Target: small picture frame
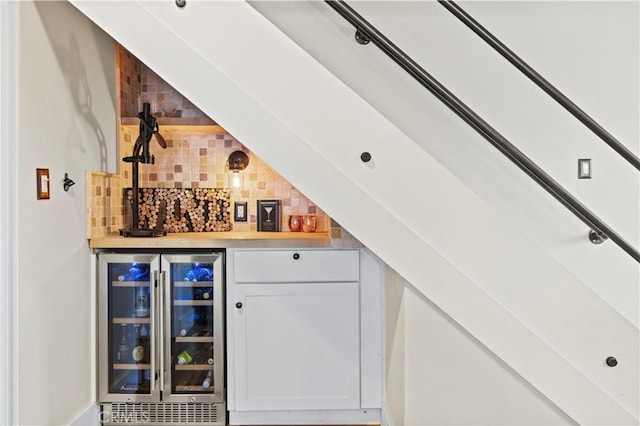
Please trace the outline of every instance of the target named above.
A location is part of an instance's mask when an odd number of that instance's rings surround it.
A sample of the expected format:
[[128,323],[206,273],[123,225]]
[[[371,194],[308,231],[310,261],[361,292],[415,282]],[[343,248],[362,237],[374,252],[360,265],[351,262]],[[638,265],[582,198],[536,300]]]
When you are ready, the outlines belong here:
[[281,232],[281,200],[257,200],[257,231],[262,232]]
[[50,199],[50,184],[49,169],[37,168],[36,170],[37,198],[38,200],[43,199]]
[[247,220],[248,215],[247,210],[247,202],[234,202],[234,221],[237,222],[246,222]]

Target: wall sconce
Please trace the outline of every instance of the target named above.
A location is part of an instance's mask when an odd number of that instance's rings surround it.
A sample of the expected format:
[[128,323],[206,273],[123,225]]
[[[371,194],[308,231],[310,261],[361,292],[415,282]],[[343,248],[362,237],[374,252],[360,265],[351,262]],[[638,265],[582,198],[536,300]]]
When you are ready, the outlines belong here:
[[249,164],[249,156],[245,152],[241,151],[233,151],[229,156],[227,161],[227,165],[229,172],[229,183],[232,188],[239,188],[243,186],[243,177],[240,172],[246,169]]

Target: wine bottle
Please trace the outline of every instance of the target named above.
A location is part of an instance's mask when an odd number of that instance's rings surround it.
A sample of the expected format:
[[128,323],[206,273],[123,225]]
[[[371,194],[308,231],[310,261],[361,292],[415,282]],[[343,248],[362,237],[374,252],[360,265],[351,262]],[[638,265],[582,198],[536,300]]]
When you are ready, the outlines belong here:
[[204,290],[202,288],[198,288],[193,291],[193,296],[194,300],[202,300],[203,298],[203,294]]
[[148,293],[149,289],[148,287],[138,287],[136,297],[135,309],[135,313],[137,317],[148,317],[150,312],[149,306],[149,297]]
[[208,388],[211,386],[213,379],[213,372],[212,370],[208,372],[208,373],[202,384],[202,385],[204,388]]
[[127,340],[126,334],[127,328],[127,324],[121,324],[121,331],[122,333],[118,351],[117,354],[117,361],[122,362],[127,362],[129,359],[129,353],[130,349]]
[[212,344],[205,346],[205,349],[201,355],[202,356],[203,364],[205,359],[208,365],[213,365],[214,361],[213,356],[213,352],[214,348],[213,344]]
[[193,358],[193,364],[206,364],[213,365],[213,344],[203,344],[199,345],[199,349],[194,353]]
[[189,351],[185,350],[183,350],[179,355],[178,353],[177,360],[178,364],[182,365],[186,364],[190,364],[193,358]]
[[141,333],[141,329],[140,324],[135,324],[134,326],[135,346],[132,351],[132,357],[135,362],[139,363],[143,360],[145,353],[144,342]]
[[125,280],[130,281],[149,281],[150,269],[150,264],[143,264],[133,263],[129,268],[127,273],[125,276]]
[[202,295],[202,299],[204,300],[208,300],[212,298],[213,294],[213,290],[210,286],[210,288],[207,288],[203,289]]
[[202,325],[206,324],[206,316],[200,311],[196,312],[196,309],[192,309],[180,319],[180,327],[179,336],[186,336],[191,333],[192,335],[194,327],[198,325]]
[[198,265],[194,265],[192,269],[188,271],[185,277],[185,281],[213,281],[213,273],[212,264],[208,264],[203,267]]

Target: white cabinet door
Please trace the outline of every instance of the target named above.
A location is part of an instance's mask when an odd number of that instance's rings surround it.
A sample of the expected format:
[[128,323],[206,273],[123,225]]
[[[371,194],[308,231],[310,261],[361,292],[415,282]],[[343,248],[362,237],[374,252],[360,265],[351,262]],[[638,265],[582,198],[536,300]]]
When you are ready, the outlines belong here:
[[359,299],[357,282],[337,283],[248,284],[235,286],[234,305],[235,339],[235,366],[236,410],[348,409],[359,408],[360,391],[359,336]]

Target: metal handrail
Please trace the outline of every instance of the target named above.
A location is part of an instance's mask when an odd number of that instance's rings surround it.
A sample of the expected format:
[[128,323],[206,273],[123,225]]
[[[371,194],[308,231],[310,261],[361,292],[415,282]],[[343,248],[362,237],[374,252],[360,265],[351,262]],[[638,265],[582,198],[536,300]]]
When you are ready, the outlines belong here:
[[356,39],[359,43],[364,44],[371,42],[379,48],[391,59],[407,72],[482,136],[581,220],[596,234],[604,238],[609,238],[640,264],[640,253],[630,244],[574,197],[550,176],[453,94],[428,73],[410,57],[355,11],[345,2],[341,0],[324,0],[327,4],[356,28]]
[[640,159],[585,112],[505,45],[452,0],[437,0],[443,6],[514,66],[588,128],[621,156],[637,169],[640,170]]

